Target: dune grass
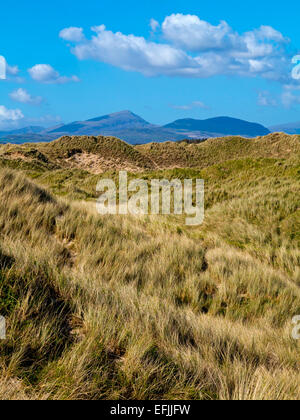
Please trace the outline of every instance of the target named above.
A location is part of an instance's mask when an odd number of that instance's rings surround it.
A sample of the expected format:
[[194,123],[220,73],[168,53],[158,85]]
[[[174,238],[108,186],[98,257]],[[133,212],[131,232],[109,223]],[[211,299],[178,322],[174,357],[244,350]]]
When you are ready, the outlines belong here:
[[[292,316],[300,314],[300,276],[299,221],[300,174],[299,155],[289,156],[248,158],[229,160],[206,168],[151,170],[138,174],[148,180],[154,177],[179,178],[203,177],[206,182],[206,214],[203,226],[191,228],[185,226],[183,217],[166,216],[124,217],[98,216],[95,207],[95,183],[101,177],[81,170],[54,169],[48,170],[1,168],[0,173],[0,312],[7,320],[7,339],[0,342],[0,399],[190,399],[211,400],[300,399],[299,342],[291,338]],[[110,176],[117,178],[117,172],[111,171]]]

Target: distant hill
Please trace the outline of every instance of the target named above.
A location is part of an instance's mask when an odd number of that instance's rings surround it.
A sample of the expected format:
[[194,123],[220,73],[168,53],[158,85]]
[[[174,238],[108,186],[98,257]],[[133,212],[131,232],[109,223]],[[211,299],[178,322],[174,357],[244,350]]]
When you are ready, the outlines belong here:
[[165,128],[184,132],[190,135],[198,133],[207,135],[209,132],[212,138],[219,134],[223,136],[230,135],[240,135],[250,137],[262,136],[270,133],[270,130],[259,124],[228,117],[217,117],[204,120],[188,119],[180,119],[166,125]]
[[140,117],[129,111],[123,111],[115,113],[95,118],[84,121],[77,121],[57,128],[53,130],[48,131],[48,133],[83,135],[98,135],[100,131],[105,131],[131,129],[135,129],[155,127]]
[[30,126],[22,128],[8,131],[0,131],[0,135],[2,136],[9,135],[21,135],[30,133],[31,134],[35,134],[40,133],[45,131],[45,128],[40,126]]
[[10,134],[0,133],[0,144],[5,144],[9,143],[16,144],[30,143],[45,142],[49,142],[54,140],[58,137],[54,135],[48,135],[47,133],[39,134],[34,133],[20,134]]
[[50,135],[54,134],[58,136],[69,135],[74,135],[78,136],[82,135],[91,136],[96,136],[101,135],[118,137],[132,144],[137,144],[155,141],[159,142],[164,141],[174,141],[183,139],[184,135],[176,133],[174,130],[169,130],[159,126],[154,125],[144,120],[144,119],[130,111],[122,111],[115,113],[91,119],[84,121],[77,121],[57,128],[53,130],[49,130],[46,132]]
[[45,128],[40,126],[30,126],[22,128],[8,131],[0,131],[0,144],[10,143],[17,144],[21,144],[25,142],[36,142],[51,141],[55,139],[55,136],[51,135],[47,135],[45,132]]
[[284,124],[273,126],[269,128],[271,132],[283,132],[287,134],[300,134],[300,121],[298,122]]
[[184,119],[175,121],[164,126],[160,126],[152,124],[130,111],[123,111],[98,117],[84,121],[75,121],[68,124],[64,124],[46,129],[42,127],[26,127],[21,129],[8,132],[0,132],[0,143],[15,143],[20,144],[26,142],[48,142],[63,136],[110,136],[117,137],[133,145],[149,143],[153,142],[178,141],[186,139],[204,139],[214,137],[221,137],[231,135],[238,135],[246,137],[253,137],[266,135],[271,132],[262,125],[228,117],[219,117],[206,120]]

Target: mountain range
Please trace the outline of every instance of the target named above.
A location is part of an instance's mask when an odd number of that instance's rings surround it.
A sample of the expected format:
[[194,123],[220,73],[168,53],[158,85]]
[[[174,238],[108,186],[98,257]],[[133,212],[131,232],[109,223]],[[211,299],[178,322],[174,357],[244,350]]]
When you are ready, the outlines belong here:
[[297,122],[279,125],[274,126],[270,127],[270,131],[275,132],[283,132],[287,134],[300,134],[300,121]]
[[50,141],[65,135],[75,135],[96,136],[100,135],[117,137],[131,144],[140,144],[153,142],[178,141],[184,139],[201,139],[213,137],[221,137],[231,135],[238,135],[246,137],[250,137],[263,136],[269,134],[270,130],[262,125],[238,119],[227,117],[217,117],[204,120],[190,119],[181,119],[163,126],[153,125],[130,111],[119,112],[83,121],[77,121],[67,124],[62,124],[58,126],[46,129],[39,126],[32,126],[5,132],[0,132],[0,142],[5,143],[44,142]]

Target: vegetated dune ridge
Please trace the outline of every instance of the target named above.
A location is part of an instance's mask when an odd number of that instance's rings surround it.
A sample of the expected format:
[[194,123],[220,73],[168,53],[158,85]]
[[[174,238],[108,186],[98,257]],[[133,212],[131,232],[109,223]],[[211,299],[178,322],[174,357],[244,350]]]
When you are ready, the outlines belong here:
[[227,160],[231,160],[243,158],[284,158],[291,157],[300,151],[300,145],[299,136],[291,136],[281,133],[275,133],[262,137],[258,137],[254,139],[248,139],[240,137],[211,138],[199,144],[171,143],[173,142],[145,144],[135,148],[153,161],[159,168],[165,169],[175,167],[190,167],[201,168],[213,165]]
[[[128,149],[125,143],[115,154],[116,140],[107,140],[101,152],[97,141],[85,142],[79,138],[65,138],[51,144],[0,147],[0,314],[7,318],[7,340],[0,340],[0,398],[25,399],[300,399],[299,342],[291,337],[292,317],[300,313],[300,171],[299,136],[272,135],[256,140],[231,139],[209,140],[199,146],[201,160],[195,165],[179,167],[180,153],[173,152],[173,144],[153,145],[151,155],[146,146]],[[97,179],[107,175],[68,165],[74,149],[78,153],[92,153],[106,159],[117,159],[118,154],[138,168],[131,176],[176,178],[204,178],[206,182],[206,214],[203,226],[187,228],[182,217],[149,216],[145,217],[99,216],[92,201]],[[157,147],[170,157],[167,169],[163,170]],[[174,150],[196,150],[195,146],[174,144]],[[108,175],[117,177],[117,167],[111,167]],[[131,153],[137,153],[140,160],[130,160]],[[224,150],[222,159],[217,144]]]
[[97,174],[112,169],[125,169],[133,171],[139,171],[152,168],[154,164],[146,157],[137,151],[130,145],[116,138],[112,137],[72,136],[74,137],[65,136],[55,141],[48,143],[26,144],[18,146],[14,145],[4,145],[0,149],[1,158],[11,160],[19,160],[27,162],[32,162],[38,165],[42,163],[44,167],[51,169],[68,168],[80,168]]
[[133,172],[141,172],[147,170],[181,168],[204,168],[224,161],[248,157],[259,158],[289,158],[300,151],[299,135],[291,136],[281,133],[276,133],[263,137],[258,137],[254,139],[249,139],[238,137],[212,138],[198,144],[190,144],[183,142],[152,143],[138,146],[132,146],[121,140],[113,137],[73,136],[65,136],[50,143],[42,143],[18,145],[0,145],[0,160],[16,160],[24,163],[28,162],[35,163],[49,169],[70,168],[82,169],[97,174],[112,170],[126,169]]

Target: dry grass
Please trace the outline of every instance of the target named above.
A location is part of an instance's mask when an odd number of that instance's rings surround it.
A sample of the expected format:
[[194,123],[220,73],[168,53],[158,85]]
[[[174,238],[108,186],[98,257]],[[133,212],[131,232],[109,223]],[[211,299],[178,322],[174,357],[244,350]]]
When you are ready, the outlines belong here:
[[98,174],[103,172],[126,169],[135,172],[142,172],[148,170],[154,170],[180,168],[195,168],[202,169],[226,161],[247,158],[266,158],[285,159],[290,158],[300,153],[300,147],[299,136],[291,136],[281,133],[274,133],[267,136],[253,139],[247,139],[239,137],[211,138],[201,143],[192,144],[183,142],[152,143],[138,146],[132,146],[114,137],[72,136],[65,136],[50,143],[15,145],[0,145],[0,164],[24,169],[49,170],[72,168],[77,168],[91,173]]
[[[300,312],[299,198],[300,194],[298,148],[292,158],[280,155],[277,159],[247,159],[226,161],[201,171],[176,170],[143,174],[146,179],[159,175],[169,177],[203,176],[207,182],[205,224],[196,228],[186,228],[181,217],[101,217],[95,212],[95,204],[59,198],[18,172],[5,169],[0,170],[0,313],[8,319],[7,339],[0,342],[0,399],[224,399],[228,400],[284,399],[300,399],[299,343],[291,338],[291,318]],[[39,182],[53,186],[58,173],[54,170],[39,176]],[[81,179],[87,191],[97,178],[86,174]],[[79,173],[59,172],[73,184]]]
[[240,137],[211,138],[199,144],[188,144],[180,142],[176,143],[169,142],[163,143],[154,143],[136,146],[136,149],[156,164],[158,168],[164,169],[173,168],[205,168],[229,160],[234,160],[244,158],[290,158],[300,152],[300,147],[299,136],[291,136],[281,133],[275,133],[264,137],[258,137],[254,139],[248,139]]
[[16,163],[24,169],[32,167],[38,170],[44,170],[63,169],[75,167],[96,174],[109,170],[116,170],[127,169],[133,171],[141,171],[154,168],[155,166],[152,161],[143,154],[139,153],[134,147],[116,138],[112,137],[72,136],[74,137],[64,136],[57,140],[50,143],[31,144],[19,145],[4,145],[0,147],[0,160],[4,164],[9,165],[16,165]]

